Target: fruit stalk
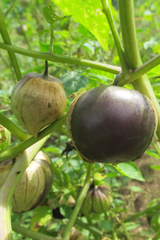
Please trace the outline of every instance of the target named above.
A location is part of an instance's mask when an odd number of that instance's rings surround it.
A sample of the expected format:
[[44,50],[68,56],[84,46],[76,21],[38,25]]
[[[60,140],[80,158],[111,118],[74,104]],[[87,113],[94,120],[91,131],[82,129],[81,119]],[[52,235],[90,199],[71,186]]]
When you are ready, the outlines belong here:
[[0,189],[0,217],[1,215],[0,222],[0,227],[1,225],[0,232],[0,239],[10,240],[14,239],[12,237],[11,216],[11,209],[12,199],[14,192],[15,189],[18,183],[26,168],[39,150],[48,138],[48,136],[45,137],[45,138],[30,147],[31,148],[26,149],[18,159],[9,173]]
[[70,233],[73,226],[76,220],[78,214],[80,210],[86,195],[88,190],[90,186],[90,178],[93,165],[92,164],[88,164],[87,174],[83,188],[77,200],[76,206],[75,207],[68,224],[67,225],[64,231],[62,236],[62,240],[69,240],[70,238]]
[[[134,12],[134,1],[132,0],[119,0],[119,9],[120,19],[122,34],[123,39],[124,51],[129,68],[133,70],[140,66],[142,63],[139,52],[138,47],[138,45],[136,35],[135,19]],[[158,117],[158,123],[157,134],[160,140],[160,107],[153,90],[148,78],[145,74],[133,82],[132,83],[135,89],[139,91],[148,97],[153,103],[156,109]]]

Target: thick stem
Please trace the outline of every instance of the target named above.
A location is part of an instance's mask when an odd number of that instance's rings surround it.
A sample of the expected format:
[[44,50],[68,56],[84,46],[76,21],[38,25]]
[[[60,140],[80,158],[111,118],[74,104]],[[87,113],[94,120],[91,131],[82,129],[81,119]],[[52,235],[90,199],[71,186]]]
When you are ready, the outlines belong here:
[[27,228],[25,228],[19,225],[20,224],[12,223],[12,227],[13,231],[14,231],[21,234],[26,237],[29,238],[30,238],[34,240],[56,240],[56,238],[46,235],[42,233],[33,231]]
[[13,240],[12,236],[11,219],[11,208],[14,191],[17,185],[25,170],[31,161],[42,146],[44,144],[48,137],[46,137],[29,148],[25,151],[23,152],[14,165],[8,175],[0,189],[0,227],[1,225],[0,232],[0,239],[9,240]]
[[111,29],[112,33],[116,46],[120,60],[122,69],[122,72],[126,73],[128,72],[128,68],[124,53],[120,39],[118,32],[116,28],[115,22],[113,18],[111,10],[109,6],[108,0],[101,0],[103,8],[103,11],[106,16]]
[[118,85],[123,86],[124,84],[133,82],[135,80],[145,74],[149,71],[155,67],[160,64],[160,55],[157,55],[157,56],[148,61],[135,69],[136,70],[133,70],[124,76],[120,77],[118,81]]
[[17,138],[21,141],[24,141],[28,139],[30,135],[29,135],[23,131],[20,127],[11,121],[11,120],[1,113],[0,114],[0,124],[6,128]]
[[67,63],[70,64],[79,65],[83,66],[97,69],[109,72],[114,74],[118,74],[121,70],[121,68],[120,67],[102,63],[97,62],[83,59],[80,59],[72,57],[63,56],[55,55],[57,54],[52,55],[48,53],[39,52],[35,51],[31,51],[21,48],[6,44],[0,42],[0,48],[17,53],[27,56],[39,59],[47,60],[53,62]]
[[[0,32],[5,43],[11,45],[11,41],[8,33],[6,29],[4,17],[1,9],[1,4],[0,6]],[[16,74],[17,80],[20,80],[22,77],[19,67],[15,53],[12,51],[8,50],[8,53],[10,57],[12,64]]]
[[126,237],[127,240],[131,240],[130,236],[126,228],[125,223],[121,222],[121,225],[124,231],[124,233]]
[[[119,0],[119,7],[120,19],[122,34],[125,54],[129,68],[133,70],[140,66],[142,64],[138,48],[136,33],[135,29],[136,29],[135,25],[134,6],[134,1],[132,0]],[[132,83],[135,89],[139,91],[148,97],[153,103],[156,109],[158,117],[158,125],[157,134],[160,140],[160,107],[158,102],[151,85],[146,75],[140,77]]]
[[45,137],[46,136],[54,131],[58,127],[62,124],[63,124],[65,119],[66,119],[66,115],[65,115],[49,126],[42,131],[38,134],[38,138],[36,138],[32,137],[23,142],[20,143],[16,146],[8,149],[4,151],[0,154],[0,162],[5,161],[3,160],[11,159],[16,157],[22,152],[26,149],[34,144]]
[[78,214],[80,210],[86,195],[90,185],[90,177],[93,165],[92,164],[88,164],[87,177],[86,175],[85,183],[81,192],[77,200],[76,205],[70,219],[68,224],[65,229],[62,236],[62,240],[69,240],[70,238],[70,236],[71,230],[76,220]]

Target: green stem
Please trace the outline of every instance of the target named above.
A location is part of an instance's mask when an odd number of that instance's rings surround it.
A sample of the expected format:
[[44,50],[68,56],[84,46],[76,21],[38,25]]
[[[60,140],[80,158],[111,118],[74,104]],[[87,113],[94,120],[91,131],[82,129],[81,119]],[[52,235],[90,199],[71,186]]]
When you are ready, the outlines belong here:
[[69,240],[70,238],[70,236],[71,230],[76,220],[78,214],[80,210],[86,195],[90,185],[90,177],[93,165],[94,164],[88,164],[87,177],[86,175],[85,183],[83,187],[82,191],[81,191],[76,203],[76,205],[74,209],[68,224],[65,229],[62,236],[62,240]]
[[29,229],[23,227],[18,224],[14,223],[12,223],[12,227],[13,231],[14,231],[21,234],[25,237],[30,238],[34,240],[56,240],[56,238],[46,235],[42,233],[33,231]]
[[23,142],[20,143],[16,146],[8,149],[4,151],[0,154],[0,162],[5,161],[3,160],[11,159],[16,157],[22,152],[29,147],[45,137],[46,136],[54,131],[59,125],[63,124],[65,119],[66,119],[66,115],[62,117],[43,130],[38,134],[38,138],[36,138],[32,137],[28,139]]
[[[22,153],[12,168],[0,189],[0,227],[1,225],[0,232],[0,239],[10,240],[14,239],[12,238],[11,217],[11,211],[13,194],[16,187],[25,170],[31,161],[42,146],[44,144],[48,137],[45,137],[45,138],[35,144]],[[19,174],[16,173],[19,172]]]
[[131,240],[131,239],[125,225],[124,222],[121,222],[121,225],[124,231],[125,236],[127,240]]
[[29,135],[25,132],[17,125],[11,121],[11,120],[1,113],[0,114],[0,124],[6,128],[17,138],[21,141],[27,140],[28,139],[30,135]]
[[54,27],[52,22],[51,27],[51,35],[50,40],[49,53],[52,54],[53,52],[53,47],[54,33]]
[[159,240],[160,238],[160,229],[156,234],[154,238],[151,240]]
[[75,223],[79,226],[85,229],[86,229],[92,233],[97,236],[97,238],[103,237],[102,236],[103,232],[100,231],[100,230],[93,226],[91,226],[88,224],[84,223],[77,219],[76,219]]
[[4,15],[4,18],[6,18],[14,8],[16,4],[18,1],[19,0],[15,0],[11,5]]
[[112,33],[116,46],[120,60],[122,69],[122,72],[126,73],[128,72],[128,68],[124,53],[120,39],[118,32],[116,28],[115,22],[113,17],[112,14],[111,10],[109,6],[108,0],[101,0],[103,8],[103,11],[106,16],[111,29]]
[[72,57],[63,56],[55,55],[57,54],[52,55],[48,53],[39,52],[35,51],[31,51],[21,48],[17,47],[7,44],[0,42],[0,48],[17,53],[22,55],[31,57],[39,59],[47,60],[53,62],[67,63],[70,64],[79,65],[83,66],[97,69],[109,72],[114,74],[118,74],[121,70],[121,68],[120,67],[102,63],[97,62],[83,59],[80,59]]
[[118,81],[118,85],[122,86],[123,85],[127,83],[131,83],[132,82],[138,78],[145,74],[152,69],[160,64],[160,55],[157,55],[157,56],[148,61],[140,66],[133,70],[129,73],[124,76],[120,77]]
[[62,124],[63,124],[65,119],[66,119],[66,115],[60,118],[56,121],[43,130],[38,134],[38,138],[36,138],[32,137],[23,142],[20,143],[16,146],[8,149],[4,151],[0,154],[0,162],[5,161],[3,160],[11,159],[16,157],[22,152],[26,149],[34,144],[45,137],[49,134],[53,132],[58,127]]
[[[5,43],[11,45],[11,41],[8,33],[6,29],[4,17],[1,9],[1,4],[0,6],[0,32]],[[16,74],[17,80],[20,80],[22,77],[19,67],[15,53],[12,51],[8,50],[8,53],[10,57],[12,64]]]
[[[135,21],[134,10],[134,1],[132,0],[119,0],[119,10],[121,27],[123,40],[124,47],[124,51],[127,61],[129,68],[133,70],[140,66],[142,64],[138,48],[136,33]],[[160,140],[160,107],[151,85],[146,75],[143,75],[133,82],[132,83],[135,89],[147,96],[153,103],[156,109],[158,117],[158,123],[157,134]]]

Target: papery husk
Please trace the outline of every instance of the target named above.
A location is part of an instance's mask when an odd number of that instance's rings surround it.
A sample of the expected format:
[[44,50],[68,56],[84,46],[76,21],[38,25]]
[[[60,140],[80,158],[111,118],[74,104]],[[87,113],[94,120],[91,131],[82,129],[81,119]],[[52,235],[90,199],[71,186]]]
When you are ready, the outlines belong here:
[[66,105],[67,100],[66,97],[62,82],[60,80],[49,75],[47,77],[41,74],[41,75],[36,74],[32,73],[28,73],[16,84],[13,90],[11,97],[11,108],[15,116],[28,132],[28,133],[32,135],[36,138],[38,137],[38,132],[44,127],[54,122],[63,115]]
[[46,196],[49,192],[52,185],[52,173],[50,165],[50,161],[48,157],[44,152],[40,151],[38,153],[27,168],[23,175],[22,176],[16,188],[13,196],[12,207],[12,212],[19,213],[30,211],[42,203]]

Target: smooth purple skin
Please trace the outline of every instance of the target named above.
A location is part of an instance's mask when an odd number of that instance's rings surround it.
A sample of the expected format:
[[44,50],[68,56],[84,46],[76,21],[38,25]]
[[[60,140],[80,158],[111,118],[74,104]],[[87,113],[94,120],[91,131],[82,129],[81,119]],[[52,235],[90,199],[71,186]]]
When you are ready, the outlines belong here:
[[76,104],[72,113],[70,126],[71,128],[72,138],[78,150],[88,159],[95,162],[116,164],[122,162],[126,162],[138,159],[142,155],[149,145],[153,137],[156,125],[155,112],[151,104],[142,94],[137,91],[115,86],[100,86],[86,92],[80,96]]

